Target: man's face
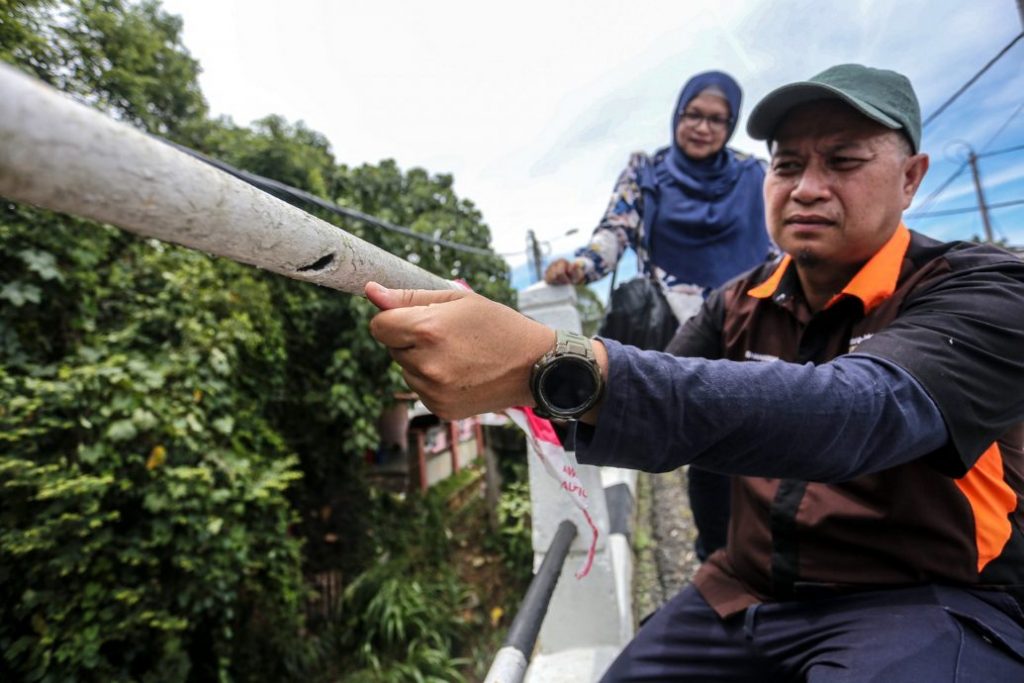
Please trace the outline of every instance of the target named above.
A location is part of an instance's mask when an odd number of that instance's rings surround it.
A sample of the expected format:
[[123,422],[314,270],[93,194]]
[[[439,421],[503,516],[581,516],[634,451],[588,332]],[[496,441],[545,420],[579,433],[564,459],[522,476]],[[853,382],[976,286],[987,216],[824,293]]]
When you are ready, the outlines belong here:
[[770,168],[764,186],[767,222],[771,235],[782,250],[793,256],[799,267],[834,267],[851,275],[885,244],[898,226],[903,211],[909,206],[928,165],[927,155],[913,155],[899,133],[872,121],[839,101],[823,100],[798,106],[789,112],[776,131]]

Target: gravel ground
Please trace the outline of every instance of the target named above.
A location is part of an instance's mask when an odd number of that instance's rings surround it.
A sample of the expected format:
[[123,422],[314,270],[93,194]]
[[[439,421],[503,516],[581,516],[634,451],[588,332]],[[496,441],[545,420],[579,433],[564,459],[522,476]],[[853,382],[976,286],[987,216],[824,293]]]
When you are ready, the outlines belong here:
[[672,597],[689,581],[699,564],[693,549],[695,533],[686,490],[686,475],[683,468],[673,472],[658,474],[640,473],[637,484],[637,513],[634,537],[635,558],[633,588],[634,606],[637,622],[655,610]]

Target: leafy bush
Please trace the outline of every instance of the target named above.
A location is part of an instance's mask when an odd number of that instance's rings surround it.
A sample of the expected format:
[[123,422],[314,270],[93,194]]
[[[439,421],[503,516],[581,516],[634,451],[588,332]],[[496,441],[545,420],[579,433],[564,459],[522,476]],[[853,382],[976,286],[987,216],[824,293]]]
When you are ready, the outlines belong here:
[[251,271],[192,252],[124,239],[104,228],[10,206],[0,216],[0,272],[7,287],[31,294],[19,301],[8,297],[0,311],[5,366],[0,367],[0,553],[5,558],[0,575],[5,600],[0,604],[0,647],[6,667],[21,679],[105,680],[126,676],[179,681],[208,667],[212,673],[245,670],[232,654],[244,644],[253,619],[274,617],[284,628],[263,647],[284,654],[289,635],[299,632],[303,588],[298,540],[288,535],[295,516],[284,493],[300,475],[283,442],[266,420],[261,388],[275,382],[274,364],[282,357],[282,334],[269,306],[269,291]]
[[466,606],[471,602],[469,592],[456,573],[448,523],[452,519],[443,497],[432,490],[425,496],[404,497],[374,492],[369,501],[376,524],[371,535],[373,542],[369,565],[347,584],[337,609],[317,629],[319,659],[314,680],[357,682],[462,681],[459,669],[466,663],[457,656],[466,644],[477,615]]
[[532,575],[533,551],[532,545],[531,504],[528,481],[513,481],[506,485],[499,499],[498,509],[500,548],[506,567],[510,573],[526,584]]
[[454,656],[461,636],[465,635],[467,624],[459,617],[467,593],[456,577],[442,565],[432,572],[413,568],[403,561],[383,558],[380,563],[362,574],[346,588],[342,605],[339,630],[341,651],[350,653],[351,662],[356,668],[345,675],[343,680],[352,683],[360,681],[424,681],[453,682],[462,680],[458,667],[464,662]]
[[[384,548],[374,517],[380,510],[360,477],[362,453],[376,445],[375,419],[402,381],[386,352],[367,334],[372,308],[368,302],[125,233],[118,229],[5,202],[0,205],[0,570],[0,680],[284,680],[307,675],[317,658],[302,612],[308,591],[302,573],[331,569],[352,577],[375,566]],[[485,248],[490,234],[473,204],[454,195],[452,177],[414,169],[404,173],[391,161],[352,169],[336,164],[323,135],[271,115],[248,128],[209,118],[197,83],[198,64],[180,44],[181,20],[162,12],[158,3],[121,0],[23,1],[0,3],[0,56],[126,122],[421,232]],[[467,255],[346,221],[341,227],[446,277],[465,277],[476,290],[508,302],[505,264],[495,256]],[[417,635],[416,660],[446,676],[458,625],[423,622],[439,636]],[[432,600],[457,601],[457,589],[442,576],[416,584]],[[393,595],[416,616],[416,594],[392,585]],[[444,562],[436,549],[409,561]],[[436,530],[419,534],[444,545]]]

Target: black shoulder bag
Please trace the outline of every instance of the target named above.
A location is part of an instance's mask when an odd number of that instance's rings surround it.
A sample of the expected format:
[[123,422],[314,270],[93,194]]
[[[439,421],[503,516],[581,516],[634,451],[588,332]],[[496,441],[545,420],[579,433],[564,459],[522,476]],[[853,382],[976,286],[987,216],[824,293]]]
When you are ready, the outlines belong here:
[[653,269],[645,266],[651,261],[647,256],[645,239],[653,228],[654,216],[644,212],[641,228],[644,232],[637,238],[637,253],[641,272],[634,278],[615,286],[618,267],[618,261],[612,277],[612,291],[609,302],[609,309],[598,331],[598,335],[643,349],[663,350],[675,334],[679,324],[664,295],[661,284],[655,280]]

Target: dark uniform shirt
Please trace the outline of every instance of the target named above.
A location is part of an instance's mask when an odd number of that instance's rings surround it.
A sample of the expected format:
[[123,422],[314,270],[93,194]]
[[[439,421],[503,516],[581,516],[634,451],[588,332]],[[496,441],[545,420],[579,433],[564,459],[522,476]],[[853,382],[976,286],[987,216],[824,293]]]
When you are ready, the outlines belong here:
[[[1019,595],[1024,587],[1024,451],[1024,263],[1002,250],[966,243],[941,243],[901,228],[825,308],[814,314],[807,306],[789,259],[757,269],[719,289],[669,349],[724,362],[641,353],[609,343],[609,390],[596,429],[581,428],[577,442],[579,461],[660,471],[688,463],[739,476],[734,479],[729,543],[702,567],[693,583],[723,617],[759,602],[813,595],[817,592],[940,583],[1007,590]],[[667,426],[655,434],[650,425]]]

